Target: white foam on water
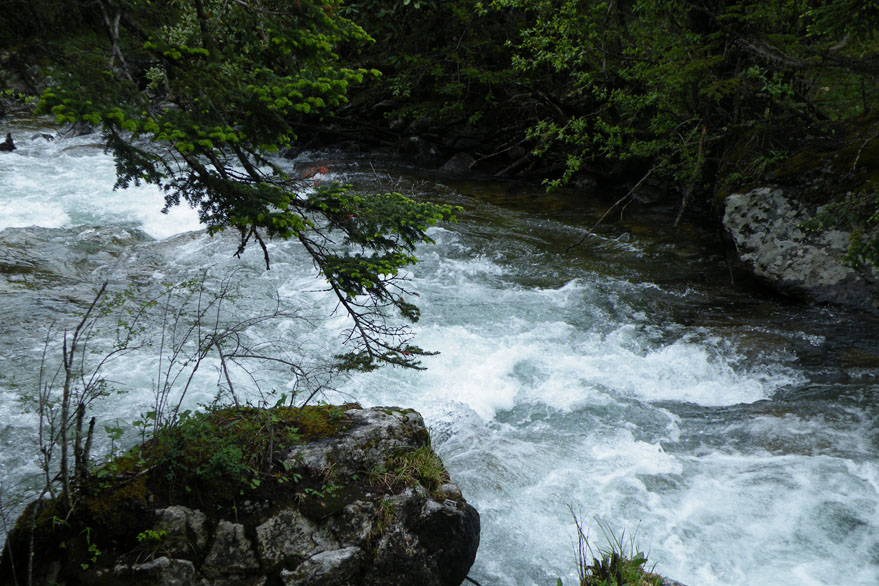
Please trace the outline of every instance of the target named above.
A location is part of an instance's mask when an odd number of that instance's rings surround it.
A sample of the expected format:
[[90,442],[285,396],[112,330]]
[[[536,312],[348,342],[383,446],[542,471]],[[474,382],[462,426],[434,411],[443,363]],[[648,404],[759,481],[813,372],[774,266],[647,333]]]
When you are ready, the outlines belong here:
[[[510,585],[551,584],[560,576],[567,583],[575,583],[574,566],[575,537],[572,508],[595,534],[594,516],[642,506],[648,509],[662,507],[662,502],[645,491],[640,475],[678,478],[683,467],[675,456],[664,453],[661,447],[638,439],[628,430],[607,428],[585,423],[582,428],[570,427],[578,418],[569,418],[567,424],[551,412],[539,415],[532,412],[533,419],[515,424],[490,422],[460,416],[449,402],[447,410],[425,410],[425,416],[434,429],[434,442],[439,444],[440,454],[455,474],[469,501],[477,506],[482,520],[483,538],[475,576],[482,583]],[[638,508],[633,514],[636,518],[644,509]]]
[[641,355],[623,351],[596,357],[596,380],[615,386],[626,392],[649,401],[683,401],[705,406],[720,406],[754,402],[769,397],[777,389],[801,380],[796,374],[788,369],[776,367],[772,373],[735,370],[732,364],[737,361],[735,355],[718,355],[712,346],[712,339],[701,343],[678,341]]
[[[472,575],[482,583],[509,586],[575,583],[573,508],[589,528],[596,545],[604,545],[595,516],[615,531],[632,532],[662,573],[692,586],[740,586],[744,584],[816,584],[876,585],[879,572],[879,474],[869,421],[854,411],[842,423],[796,412],[788,402],[770,410],[775,392],[806,380],[783,347],[762,348],[757,358],[714,330],[667,324],[636,301],[644,294],[667,295],[652,283],[635,284],[587,273],[568,275],[557,283],[533,285],[547,259],[519,241],[511,253],[499,238],[471,233],[432,227],[438,247],[419,250],[410,288],[420,291],[421,321],[414,327],[414,343],[441,354],[424,358],[425,372],[386,368],[338,383],[341,393],[326,398],[417,408],[424,416],[436,447],[467,498],[482,514],[482,543]],[[259,334],[267,340],[293,336],[307,358],[325,358],[343,350],[339,333],[351,324],[295,243],[271,243],[273,269],[264,272],[261,252],[254,248],[230,263],[236,244],[234,235],[176,234],[189,226],[190,216],[158,216],[162,195],[148,187],[113,193],[111,159],[91,148],[54,156],[38,173],[25,170],[59,147],[41,144],[22,149],[29,161],[12,160],[16,173],[0,167],[0,206],[22,211],[17,221],[55,221],[56,227],[83,222],[136,224],[161,241],[141,244],[124,262],[144,267],[155,280],[181,280],[208,270],[215,276],[235,265],[248,286],[240,315],[270,304],[277,290],[284,308],[300,310],[313,321],[291,320],[273,324]],[[154,347],[119,359],[105,373],[126,391],[94,406],[102,424],[132,420],[152,406],[157,359]],[[33,418],[10,408],[13,389],[4,387],[0,415],[3,479],[36,472],[35,463],[14,457],[15,436],[33,431]],[[214,361],[206,362],[184,406],[193,408],[212,400],[221,382]],[[276,374],[264,387],[290,391],[291,378]],[[20,181],[15,197],[7,195],[8,181]]]
[[51,143],[40,139],[36,141],[17,141],[18,149],[10,153],[5,153],[0,168],[0,228],[37,226],[51,228],[118,223],[134,224],[155,239],[161,239],[184,232],[201,229],[197,212],[184,204],[171,209],[169,214],[161,214],[165,201],[162,191],[154,186],[144,184],[114,191],[113,187],[116,179],[114,160],[97,146],[98,136],[87,136],[74,139],[57,139]]
[[[821,494],[853,481],[863,469],[862,506],[834,512],[828,527],[854,513],[866,529],[849,544],[872,556],[862,537],[874,522],[867,522],[877,500],[869,466],[852,471],[835,459],[832,472],[818,470],[813,453],[794,441],[795,453],[706,452],[698,456],[674,451],[675,444],[694,430],[682,429],[678,418],[659,406],[672,402],[693,404],[703,408],[744,405],[771,398],[776,390],[805,381],[784,352],[757,362],[746,359],[733,342],[699,329],[672,341],[663,341],[645,313],[615,306],[629,322],[606,328],[620,317],[601,309],[583,321],[595,285],[582,278],[549,290],[505,285],[510,272],[486,254],[446,261],[441,252],[419,265],[417,287],[421,292],[422,320],[417,329],[417,342],[441,355],[424,359],[429,371],[416,376],[387,369],[356,380],[350,388],[368,403],[417,405],[435,431],[433,441],[483,518],[483,553],[477,558],[476,575],[488,582],[508,585],[553,583],[557,575],[573,582],[573,524],[568,507],[579,508],[599,545],[603,541],[592,516],[605,520],[612,530],[637,531],[639,545],[650,548],[659,570],[686,583],[717,586],[787,582],[794,575],[804,584],[833,583],[833,558],[846,555],[828,529],[810,519],[809,509],[822,509]],[[780,445],[772,436],[815,434],[810,424],[797,425],[785,417],[755,418],[747,432],[755,445]],[[619,413],[636,406],[659,428],[659,435],[642,430],[643,422],[619,420]],[[868,584],[876,575],[875,566],[849,573],[853,584]],[[582,430],[553,420],[558,417],[578,417],[580,412],[599,414],[584,417]],[[821,555],[804,550],[803,530],[819,536],[805,540],[805,547],[820,547]],[[442,233],[447,247],[456,239]]]
[[[843,575],[844,583],[865,586],[876,582],[875,554],[879,545],[877,522],[876,466],[833,457],[709,451],[699,454],[669,452],[662,445],[674,437],[673,422],[669,422],[667,438],[638,439],[639,429],[617,428],[590,419],[579,435],[562,421],[547,422],[558,434],[555,442],[536,432],[533,423],[514,427],[492,423],[456,422],[452,413],[426,412],[429,422],[437,416],[441,454],[453,470],[469,500],[482,512],[484,548],[492,557],[477,562],[476,579],[506,585],[553,583],[556,575],[568,583],[577,583],[572,562],[574,553],[573,508],[588,529],[594,546],[605,545],[598,520],[618,534],[624,529],[658,566],[657,571],[686,583],[707,586],[737,586],[743,584],[838,584]],[[864,562],[839,566],[847,559]]]
[[755,415],[723,427],[723,436],[746,443],[752,451],[760,451],[781,456],[792,455],[810,456],[820,454],[825,454],[846,458],[869,458],[875,449],[870,443],[869,439],[875,424],[858,413],[849,413],[842,430],[833,420],[839,414],[818,414],[800,415],[782,412],[766,415]]
[[849,473],[865,482],[868,486],[872,487],[876,501],[879,501],[879,462],[860,462],[846,461],[846,465]]
[[[791,368],[775,365],[770,370],[742,368],[734,348],[726,348],[709,336],[699,342],[680,340],[657,347],[648,328],[637,324],[625,324],[605,334],[584,328],[579,324],[552,320],[572,314],[591,293],[588,283],[569,283],[556,290],[494,289],[492,280],[498,269],[482,270],[489,263],[482,257],[474,260],[468,274],[490,275],[488,287],[443,279],[443,288],[458,299],[456,305],[437,295],[435,287],[426,295],[422,320],[434,323],[418,328],[418,342],[440,353],[440,357],[424,360],[429,369],[418,382],[431,389],[430,395],[463,402],[485,419],[491,419],[498,410],[509,409],[519,402],[542,403],[561,409],[574,409],[585,402],[610,401],[633,396],[645,401],[681,401],[706,406],[717,406],[750,403],[769,397],[776,389],[800,380]],[[461,326],[458,312],[471,314],[471,322]],[[450,379],[458,382],[452,388],[445,382]],[[451,269],[445,263],[439,275]],[[443,310],[452,307],[451,316]]]
[[[809,584],[837,584],[843,575],[845,584],[872,584],[866,577],[875,575],[875,569],[851,567],[842,560],[867,560],[879,545],[879,536],[875,535],[876,501],[871,488],[851,482],[847,460],[820,457],[726,454],[714,452],[697,458],[685,457],[685,487],[665,502],[663,534],[670,536],[659,547],[668,572],[685,582],[712,585],[805,583]],[[791,582],[793,576],[802,581]]]
[[40,226],[52,228],[58,228],[69,226],[71,221],[63,206],[57,203],[38,200],[34,202],[34,198],[10,200],[0,202],[0,230],[12,227],[19,227]]
[[600,466],[599,471],[600,483],[611,484],[621,479],[634,477],[639,474],[657,475],[662,474],[682,474],[683,467],[676,457],[665,452],[661,445],[635,439],[630,430],[620,429],[611,435],[599,438],[590,438],[588,450],[592,461]]

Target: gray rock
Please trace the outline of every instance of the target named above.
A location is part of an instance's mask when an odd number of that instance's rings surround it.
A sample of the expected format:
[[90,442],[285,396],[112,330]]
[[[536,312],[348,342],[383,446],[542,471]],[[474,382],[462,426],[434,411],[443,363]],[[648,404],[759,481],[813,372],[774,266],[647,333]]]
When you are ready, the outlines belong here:
[[462,494],[458,485],[452,482],[450,482],[441,486],[438,493],[442,494],[445,499],[459,500],[462,498]]
[[426,560],[417,555],[421,548],[416,536],[404,530],[402,524],[395,524],[390,528],[385,530],[378,541],[373,556],[370,575],[363,576],[363,586],[390,586],[394,585],[443,586],[444,583],[440,581],[435,565],[425,565]]
[[274,516],[256,528],[257,546],[260,559],[266,567],[275,568],[283,564],[292,558],[305,558],[312,556],[315,552],[335,549],[339,547],[338,542],[324,529],[305,517],[297,511],[285,510]]
[[360,584],[360,566],[365,553],[358,547],[352,546],[340,549],[321,552],[307,559],[293,571],[281,571],[281,579],[285,586],[355,586]]
[[376,514],[376,507],[369,501],[356,501],[345,506],[340,514],[330,524],[330,528],[339,541],[345,543],[359,543],[366,542],[372,533],[375,526]]
[[732,194],[726,200],[723,222],[725,230],[733,244],[741,266],[771,287],[784,294],[814,302],[837,304],[879,311],[879,272],[875,268],[855,269],[843,262],[848,243],[848,234],[840,231],[807,232],[798,226],[810,217],[797,202],[787,197],[781,189],[765,187],[752,190],[745,194]]
[[256,572],[260,567],[250,541],[246,536],[244,525],[231,523],[222,519],[216,530],[212,547],[202,566],[202,571],[205,575],[215,578],[232,574],[244,574]]
[[436,567],[443,584],[460,584],[466,577],[476,555],[479,542],[480,523],[478,514],[474,508],[459,500],[447,499],[441,503],[433,500],[427,500],[423,506],[419,516],[417,533],[420,543]]
[[187,560],[171,559],[167,557],[160,557],[148,562],[131,566],[117,566],[114,572],[119,578],[128,578],[134,583],[145,583],[159,584],[166,586],[189,586],[198,584],[197,572],[194,564]]
[[476,161],[471,154],[464,152],[459,152],[454,155],[441,166],[439,170],[441,172],[451,174],[468,174],[472,172],[472,168]]
[[[358,583],[367,586],[407,584],[430,586],[456,586],[463,581],[474,560],[479,541],[479,515],[463,498],[459,488],[451,481],[436,491],[442,502],[430,497],[424,487],[418,485],[384,497],[377,505],[362,499],[348,504],[329,525],[342,547],[357,547],[368,552]],[[421,416],[414,412],[395,409],[375,408],[367,410],[356,409],[347,411],[353,425],[342,436],[295,447],[287,456],[287,466],[307,469],[314,474],[331,470],[341,478],[382,466],[389,455],[399,450],[428,445],[429,439]],[[286,574],[292,580],[301,573]],[[273,540],[266,538],[259,539],[267,544]],[[279,553],[272,557],[276,564]],[[321,554],[329,549],[320,547]]]
[[407,584],[429,586],[458,586],[464,580],[474,560],[479,541],[479,517],[475,510],[464,502],[447,501],[443,504],[430,499],[410,487],[399,494],[385,498],[379,508],[385,512],[384,526],[379,536],[369,568],[370,572],[363,577],[363,584],[377,585]]
[[285,465],[291,468],[305,468],[314,473],[323,473],[334,467],[337,474],[344,477],[356,473],[361,470],[368,470],[382,464],[387,456],[397,449],[425,445],[430,441],[421,416],[418,412],[378,408],[365,410],[361,409],[348,410],[348,414],[352,419],[353,427],[340,437],[312,442],[296,447],[287,454]]
[[427,163],[434,161],[439,154],[433,144],[421,136],[411,136],[402,146],[403,152],[414,154],[415,160]]
[[10,152],[16,149],[11,133],[7,133],[6,138],[4,142],[0,142],[0,152]]
[[176,557],[187,557],[193,553],[204,550],[208,541],[207,518],[204,513],[181,506],[172,506],[165,509],[156,510],[157,522],[154,529],[167,532],[167,537],[162,546],[165,551]]
[[[395,408],[353,409],[345,411],[351,425],[335,437],[296,447],[285,458],[301,474],[304,482],[339,482],[338,492],[325,498],[306,497],[302,485],[293,481],[282,488],[290,494],[271,493],[279,498],[243,499],[238,508],[239,524],[181,505],[154,510],[153,530],[166,532],[166,537],[151,550],[109,552],[88,574],[68,575],[56,559],[39,559],[42,568],[58,567],[53,571],[43,571],[35,586],[50,586],[45,576],[60,583],[153,586],[259,586],[284,584],[290,586],[459,586],[472,565],[479,541],[479,514],[465,502],[455,483],[426,487],[412,480],[406,486],[369,480],[374,471],[390,465],[400,452],[429,445],[429,437],[420,414]],[[135,536],[143,527],[131,528]],[[143,561],[148,556],[159,556],[155,560]]]

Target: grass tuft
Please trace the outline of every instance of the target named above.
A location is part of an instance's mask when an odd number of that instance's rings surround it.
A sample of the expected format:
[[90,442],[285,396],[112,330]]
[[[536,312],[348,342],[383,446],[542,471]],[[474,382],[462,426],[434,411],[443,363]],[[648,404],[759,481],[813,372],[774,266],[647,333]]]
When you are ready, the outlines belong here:
[[384,464],[370,471],[370,477],[373,482],[393,492],[405,487],[410,487],[420,483],[431,495],[436,495],[443,484],[449,482],[449,476],[440,458],[436,455],[428,444],[417,448],[400,450],[388,459]]
[[[572,511],[578,535],[577,556],[577,572],[580,586],[662,586],[664,578],[645,569],[648,559],[647,555],[635,546],[635,534],[628,538],[624,529],[618,536],[607,523],[596,518],[596,522],[607,545],[599,547],[593,547],[583,523]],[[563,586],[560,578],[557,586]]]

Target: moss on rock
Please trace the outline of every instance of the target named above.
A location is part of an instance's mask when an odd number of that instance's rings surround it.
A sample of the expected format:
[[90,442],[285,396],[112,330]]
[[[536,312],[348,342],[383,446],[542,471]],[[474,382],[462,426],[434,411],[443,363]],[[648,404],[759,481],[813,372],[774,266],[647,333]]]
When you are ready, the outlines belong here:
[[[429,500],[448,480],[448,474],[431,447],[423,421],[416,412],[395,409],[364,410],[355,404],[339,406],[279,407],[268,409],[230,407],[183,415],[178,423],[95,470],[85,486],[77,487],[72,512],[62,512],[59,499],[31,503],[7,542],[0,570],[0,583],[10,582],[13,564],[18,575],[26,572],[31,524],[38,567],[33,584],[42,585],[63,577],[67,584],[114,584],[142,578],[149,584],[161,583],[179,569],[204,573],[205,567],[222,563],[223,556],[207,537],[193,537],[231,527],[251,542],[255,528],[280,515],[297,515],[303,527],[317,527],[329,521],[329,528],[318,529],[314,550],[330,552],[344,546],[342,535],[350,533],[346,519],[353,514],[364,528],[357,560],[369,560],[375,547],[392,559],[395,554],[387,543],[365,537],[379,521],[354,511],[379,511],[385,497],[407,503],[410,514],[394,521],[420,527],[426,501],[459,512],[450,514],[475,518],[478,545],[478,515],[459,495],[452,506]],[[286,552],[284,565],[270,571],[292,571],[308,557]],[[172,517],[179,518],[169,539],[167,525]],[[194,515],[200,517],[198,532],[188,526]],[[254,566],[245,572],[249,578],[266,569]],[[382,474],[375,474],[376,462],[383,463]],[[162,557],[170,559],[170,564],[158,564]],[[300,456],[321,453],[318,459]]]

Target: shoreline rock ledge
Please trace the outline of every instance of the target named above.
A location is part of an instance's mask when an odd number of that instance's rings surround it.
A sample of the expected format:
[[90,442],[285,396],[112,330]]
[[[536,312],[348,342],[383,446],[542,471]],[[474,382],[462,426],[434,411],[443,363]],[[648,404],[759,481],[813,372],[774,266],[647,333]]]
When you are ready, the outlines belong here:
[[[345,405],[340,429],[288,449],[282,466],[296,471],[302,479],[266,493],[243,494],[233,507],[197,507],[190,503],[147,507],[143,499],[115,499],[122,507],[146,509],[145,523],[125,529],[147,544],[156,537],[151,547],[115,548],[109,540],[94,548],[102,553],[77,559],[76,546],[48,552],[35,547],[35,585],[158,586],[459,586],[464,580],[474,560],[479,542],[479,513],[467,503],[430,448],[428,433],[421,416],[415,411],[396,408],[362,408],[358,405]],[[441,470],[440,481],[424,482],[412,460],[400,454],[421,454]],[[3,561],[8,572],[9,554],[5,550]],[[117,536],[116,543],[133,542]],[[101,536],[92,530],[92,543]],[[116,519],[131,517],[123,511]],[[67,532],[73,536],[81,527]]]

